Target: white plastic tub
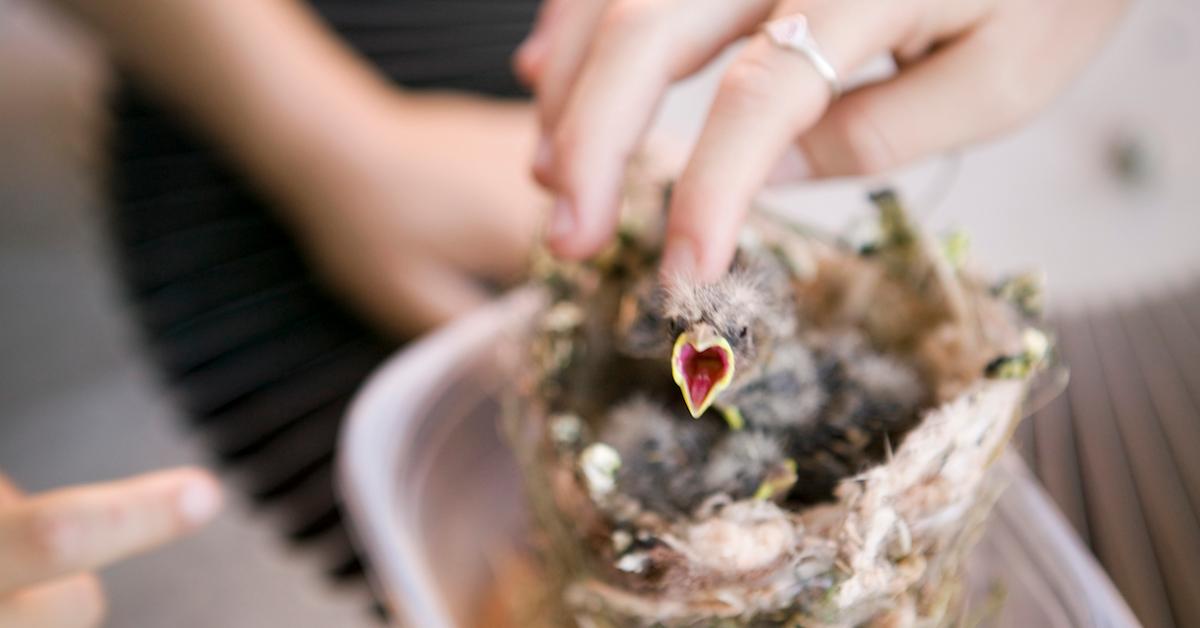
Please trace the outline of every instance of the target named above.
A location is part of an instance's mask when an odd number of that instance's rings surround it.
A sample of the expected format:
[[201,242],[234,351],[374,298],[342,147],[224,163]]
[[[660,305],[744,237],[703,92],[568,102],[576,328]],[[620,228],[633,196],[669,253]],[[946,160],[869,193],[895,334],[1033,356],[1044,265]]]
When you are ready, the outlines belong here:
[[[539,305],[537,293],[525,289],[437,332],[388,360],[367,382],[351,406],[339,447],[339,485],[361,551],[365,554],[374,586],[400,625],[429,628],[469,625],[493,581],[489,558],[518,543],[523,529],[523,502],[516,467],[497,426],[500,409],[497,392],[502,385],[496,350]],[[1138,626],[1137,621],[1102,570],[1015,455],[1008,455],[998,469],[1012,480],[969,564],[970,580],[980,608],[997,583],[1006,594],[995,625],[1029,627]]]

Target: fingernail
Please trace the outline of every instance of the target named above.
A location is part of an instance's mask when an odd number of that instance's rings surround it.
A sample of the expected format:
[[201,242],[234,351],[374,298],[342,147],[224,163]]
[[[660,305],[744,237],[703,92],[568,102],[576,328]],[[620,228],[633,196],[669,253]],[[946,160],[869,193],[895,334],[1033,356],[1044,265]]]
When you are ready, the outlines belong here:
[[776,185],[804,180],[812,177],[812,167],[806,156],[799,148],[789,147],[771,171],[766,181],[766,185]]
[[556,241],[569,236],[574,230],[576,222],[574,211],[567,199],[559,198],[556,202],[552,211],[551,220],[547,236],[550,240]]
[[690,240],[683,238],[676,238],[669,242],[664,251],[661,269],[664,278],[671,279],[691,279],[695,277],[698,264],[695,248]]
[[548,172],[550,168],[552,160],[552,146],[550,140],[546,136],[542,136],[537,145],[533,162],[533,167],[535,172],[544,173]]
[[181,517],[188,523],[192,525],[200,525],[209,521],[215,516],[220,507],[221,500],[218,488],[214,483],[206,479],[197,478],[189,481],[184,487],[180,493],[177,506]]

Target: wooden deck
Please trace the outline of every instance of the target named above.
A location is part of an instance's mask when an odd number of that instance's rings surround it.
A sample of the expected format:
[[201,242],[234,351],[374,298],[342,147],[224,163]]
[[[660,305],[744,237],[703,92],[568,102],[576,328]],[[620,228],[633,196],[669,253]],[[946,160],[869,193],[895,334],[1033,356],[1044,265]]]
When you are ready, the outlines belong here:
[[1017,446],[1084,541],[1097,556],[1142,622],[1149,627],[1200,626],[1200,283],[1142,301],[1137,305],[1065,316],[1055,322],[1062,353],[1072,372],[1067,390],[1024,423],[1017,433]]

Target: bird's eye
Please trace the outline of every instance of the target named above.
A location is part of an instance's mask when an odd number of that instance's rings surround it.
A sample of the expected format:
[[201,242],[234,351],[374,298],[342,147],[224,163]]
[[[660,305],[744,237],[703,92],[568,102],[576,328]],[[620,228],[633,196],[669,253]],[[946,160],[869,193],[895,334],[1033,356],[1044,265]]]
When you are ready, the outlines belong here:
[[672,336],[677,336],[684,332],[684,325],[681,319],[676,318],[672,318],[668,320],[668,324],[669,330]]
[[745,339],[748,333],[748,326],[742,326],[738,332],[738,337],[741,339]]

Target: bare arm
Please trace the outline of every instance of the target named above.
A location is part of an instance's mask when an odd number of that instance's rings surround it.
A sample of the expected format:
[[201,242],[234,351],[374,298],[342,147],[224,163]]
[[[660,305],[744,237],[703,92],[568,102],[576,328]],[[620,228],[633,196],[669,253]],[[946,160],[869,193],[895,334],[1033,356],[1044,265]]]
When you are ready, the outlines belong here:
[[291,206],[298,178],[338,176],[325,166],[354,158],[355,147],[368,145],[374,122],[395,96],[389,85],[329,32],[303,4],[292,0],[248,0],[228,3],[209,0],[56,0],[100,35],[121,65],[153,93],[216,141],[269,193]]
[[384,79],[328,30],[301,0],[56,0],[103,37],[119,64],[163,103],[177,111],[228,154],[287,221],[329,283],[383,329],[407,336],[471,309],[487,297],[475,279],[508,280],[520,273],[539,221],[543,200],[525,170],[536,138],[532,112],[527,105],[498,103],[475,97],[406,93]]

